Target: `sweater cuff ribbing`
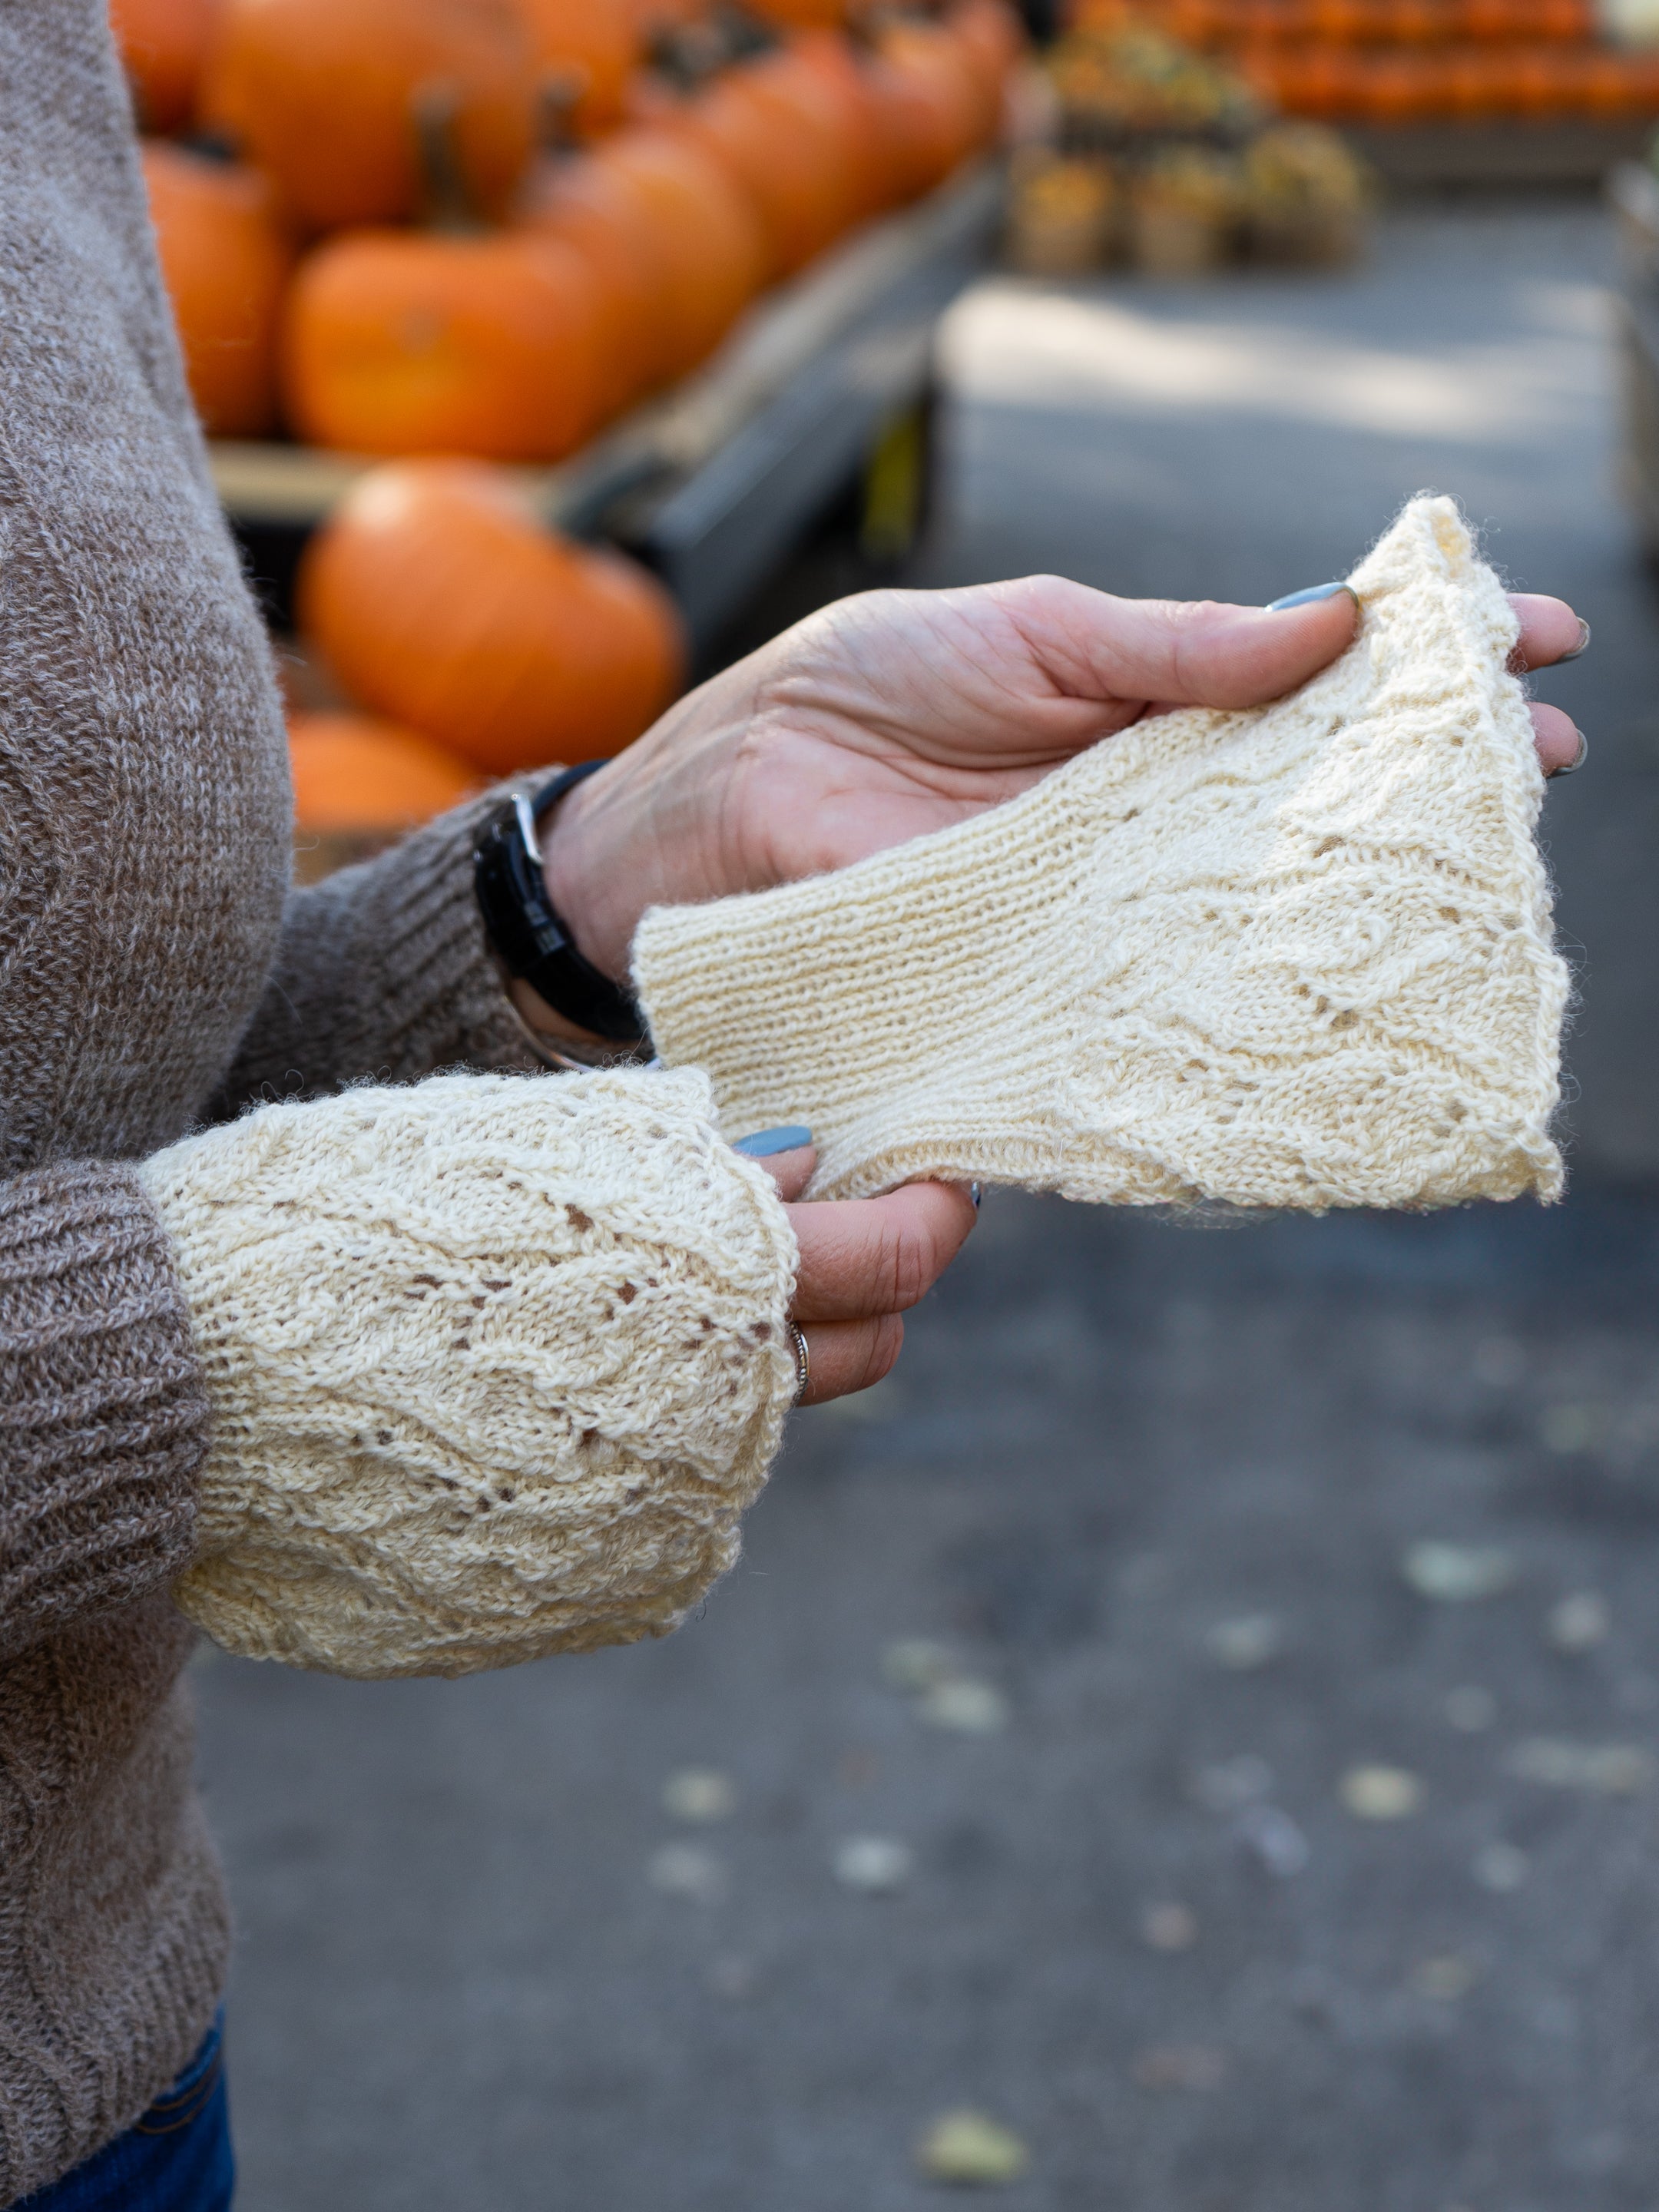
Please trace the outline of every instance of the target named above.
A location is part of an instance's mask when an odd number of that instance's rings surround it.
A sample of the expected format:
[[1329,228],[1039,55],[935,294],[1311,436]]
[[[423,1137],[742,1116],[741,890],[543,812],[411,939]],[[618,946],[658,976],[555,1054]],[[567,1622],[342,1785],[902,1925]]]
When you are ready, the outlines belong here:
[[534,1073],[547,1063],[509,999],[489,945],[474,890],[472,850],[483,822],[501,801],[497,792],[453,811],[380,856],[289,895],[278,954],[264,997],[210,1112],[210,1119],[231,1118],[251,1101],[325,1096],[353,1082],[412,1082],[447,1066]]
[[379,963],[383,982],[384,1070],[393,1081],[418,1078],[440,1067],[463,1063],[474,1068],[528,1071],[544,1064],[506,992],[484,930],[474,884],[473,848],[483,824],[501,802],[498,791],[447,816],[370,866],[380,876],[366,906],[359,939],[368,959]]
[[195,1526],[195,1477],[205,1452],[210,1408],[191,1346],[189,1317],[164,1230],[131,1167],[97,1162],[56,1164],[0,1182],[0,1656],[11,1655],[82,1614],[120,1605],[176,1577],[190,1560]]

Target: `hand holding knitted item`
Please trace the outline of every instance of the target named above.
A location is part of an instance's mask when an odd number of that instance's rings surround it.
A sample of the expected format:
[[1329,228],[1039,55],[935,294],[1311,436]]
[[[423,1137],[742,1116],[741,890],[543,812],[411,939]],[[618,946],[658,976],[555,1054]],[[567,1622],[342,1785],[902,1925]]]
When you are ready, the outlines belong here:
[[1284,1206],[1420,1206],[1560,1189],[1561,1160],[1550,1135],[1567,975],[1552,945],[1547,884],[1532,836],[1543,788],[1524,696],[1507,667],[1517,619],[1448,499],[1414,501],[1352,578],[1363,618],[1352,646],[1295,694],[1261,708],[1182,710],[1145,720],[1095,746],[1006,805],[828,876],[706,905],[653,909],[635,938],[635,976],[662,1059],[708,1070],[727,1128],[809,1121],[820,1144],[813,1197],[865,1194],[927,1174],[1018,1182],[1097,1201]]
[[172,1240],[215,1419],[201,1486],[198,1553],[175,1593],[185,1613],[228,1650],[360,1676],[459,1673],[668,1631],[736,1559],[738,1516],[763,1486],[796,1383],[787,1319],[795,1267],[794,1241],[771,1180],[720,1141],[701,1076],[629,1071],[572,1077],[447,1076],[405,1088],[359,1089],[323,1102],[270,1106],[154,1156],[141,1173]]

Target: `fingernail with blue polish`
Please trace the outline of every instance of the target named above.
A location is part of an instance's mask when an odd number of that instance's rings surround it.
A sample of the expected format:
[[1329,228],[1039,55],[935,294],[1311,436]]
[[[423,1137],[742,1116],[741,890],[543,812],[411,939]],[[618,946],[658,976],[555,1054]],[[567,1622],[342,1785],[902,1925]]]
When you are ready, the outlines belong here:
[[750,1158],[766,1158],[811,1145],[813,1140],[811,1129],[802,1125],[783,1125],[758,1132],[736,1142],[732,1149]]
[[1343,581],[1335,581],[1304,588],[1269,603],[1267,611],[1279,611],[1330,599],[1340,593],[1347,592],[1358,606],[1358,595],[1350,585]]
[[1567,763],[1550,772],[1550,781],[1576,773],[1584,765],[1588,757],[1588,739],[1583,732],[1574,730],[1578,742],[1574,757]]
[[982,1201],[982,1188],[979,1181],[970,1182],[969,1188],[969,1194],[976,1212],[980,1210]]

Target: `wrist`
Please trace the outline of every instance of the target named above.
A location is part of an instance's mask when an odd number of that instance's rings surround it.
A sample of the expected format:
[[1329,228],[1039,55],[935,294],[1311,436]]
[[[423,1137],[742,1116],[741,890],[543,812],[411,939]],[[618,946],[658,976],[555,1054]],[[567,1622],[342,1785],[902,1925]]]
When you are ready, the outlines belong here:
[[591,964],[619,985],[626,983],[632,926],[623,922],[615,893],[621,855],[607,852],[611,843],[605,787],[611,773],[610,766],[568,791],[537,823],[546,895],[569,931],[574,945]]
[[757,684],[752,671],[742,664],[710,679],[675,705],[647,732],[600,770],[569,791],[544,819],[539,836],[545,891],[586,961],[625,988],[630,976],[633,939],[641,915],[650,906],[694,904],[767,882],[732,849],[737,787],[744,781],[745,745],[757,708]]
[[553,905],[547,884],[538,821],[556,816],[562,800],[605,765],[596,760],[564,771],[535,794],[520,791],[498,806],[486,822],[473,850],[474,882],[487,939],[514,1006],[532,1030],[574,1048],[623,1047],[631,1053],[649,1043],[629,990],[587,959],[567,917]]

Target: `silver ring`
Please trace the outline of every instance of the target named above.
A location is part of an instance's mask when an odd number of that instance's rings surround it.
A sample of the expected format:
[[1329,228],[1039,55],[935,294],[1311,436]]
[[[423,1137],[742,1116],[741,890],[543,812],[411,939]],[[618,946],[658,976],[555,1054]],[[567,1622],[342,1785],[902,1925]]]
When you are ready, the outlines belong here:
[[1588,738],[1582,731],[1577,731],[1578,748],[1576,755],[1572,761],[1553,772],[1552,780],[1575,773],[1584,765],[1588,756]]
[[804,1333],[793,1320],[790,1319],[787,1324],[793,1346],[797,1375],[797,1384],[793,1402],[799,1406],[804,1400],[810,1384],[810,1352]]

